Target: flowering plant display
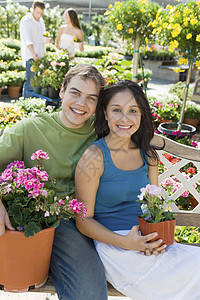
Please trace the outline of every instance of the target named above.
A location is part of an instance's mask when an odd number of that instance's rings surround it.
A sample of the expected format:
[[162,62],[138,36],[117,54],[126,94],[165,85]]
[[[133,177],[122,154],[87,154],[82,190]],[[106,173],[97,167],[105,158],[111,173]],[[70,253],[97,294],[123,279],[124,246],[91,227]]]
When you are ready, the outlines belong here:
[[176,95],[168,95],[164,96],[162,95],[155,97],[149,97],[149,102],[152,108],[152,114],[155,122],[159,122],[163,120],[170,120],[175,122],[178,121],[180,112],[180,110],[182,103],[178,98]]
[[145,207],[146,212],[142,215],[140,217],[149,223],[157,223],[174,219],[174,213],[168,210],[165,210],[164,205],[165,204],[169,204],[175,201],[171,200],[166,200],[166,197],[164,198],[163,192],[161,188],[155,185],[151,185],[149,184],[144,187],[140,189],[141,193],[142,194],[138,195],[139,200],[136,200],[142,203]]
[[16,123],[24,117],[24,113],[18,106],[8,103],[4,103],[3,101],[0,105],[0,129],[5,129],[6,127],[10,127]]
[[152,25],[156,17],[157,12],[159,8],[159,4],[155,2],[151,2],[147,0],[130,0],[122,2],[115,2],[115,5],[110,4],[108,8],[110,8],[103,14],[108,16],[108,20],[116,31],[116,28],[119,35],[126,39],[135,39],[137,34],[139,34],[141,41],[147,43],[148,40],[152,35],[153,28]]
[[8,213],[11,223],[16,230],[23,231],[26,237],[32,236],[41,230],[50,227],[57,227],[59,224],[58,218],[62,218],[67,219],[72,217],[76,214],[78,214],[84,219],[86,212],[86,207],[75,199],[71,199],[67,196],[63,199],[58,199],[52,187],[52,180],[49,179],[49,175],[43,168],[42,160],[48,160],[49,158],[48,154],[41,150],[39,150],[32,154],[31,159],[37,161],[37,165],[31,168],[26,168],[23,161],[15,161],[9,164],[5,170],[2,173],[0,177],[0,197]]
[[40,83],[40,86],[44,87],[48,87],[50,86],[56,88],[54,89],[59,89],[61,86],[63,82],[65,74],[66,74],[69,69],[69,56],[67,52],[65,51],[60,51],[55,53],[53,52],[48,52],[44,57],[39,60],[32,63],[31,71],[35,73],[36,81],[36,82]]
[[5,85],[10,86],[21,86],[25,81],[25,71],[18,72],[16,71],[7,71],[5,75]]
[[154,29],[153,33],[158,34],[158,37],[169,45],[169,51],[173,52],[175,48],[182,57],[178,60],[180,64],[188,64],[188,59],[193,60],[195,56],[197,58],[196,63],[198,68],[200,65],[200,61],[197,60],[200,58],[200,21],[199,17],[200,13],[200,2],[197,0],[191,0],[186,3],[181,3],[175,6],[167,5],[166,9],[159,10],[156,20],[153,25]]

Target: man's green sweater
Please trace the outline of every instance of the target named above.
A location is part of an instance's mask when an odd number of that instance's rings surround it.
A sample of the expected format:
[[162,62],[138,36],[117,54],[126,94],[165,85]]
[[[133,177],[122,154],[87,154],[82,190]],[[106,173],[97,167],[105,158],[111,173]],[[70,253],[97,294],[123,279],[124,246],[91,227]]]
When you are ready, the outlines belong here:
[[26,167],[31,167],[35,165],[35,161],[30,160],[31,155],[38,150],[44,150],[49,156],[51,159],[44,161],[44,166],[49,175],[56,180],[54,187],[58,196],[64,196],[71,195],[75,191],[74,182],[74,175],[76,166],[78,161],[85,150],[96,138],[95,129],[94,131],[93,121],[88,120],[86,124],[81,128],[74,129],[65,127],[61,122],[57,112],[51,115],[47,114],[39,115],[22,120],[6,131],[0,138],[0,171],[3,171],[9,163],[15,160],[23,160]]

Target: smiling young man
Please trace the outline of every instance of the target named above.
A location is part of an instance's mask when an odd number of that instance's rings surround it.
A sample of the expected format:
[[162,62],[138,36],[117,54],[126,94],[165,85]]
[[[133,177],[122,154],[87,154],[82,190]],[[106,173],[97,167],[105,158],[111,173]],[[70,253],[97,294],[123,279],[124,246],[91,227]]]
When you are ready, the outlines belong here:
[[[87,147],[96,139],[96,135],[93,124],[93,116],[97,105],[99,93],[104,84],[103,78],[94,66],[87,65],[78,65],[68,71],[65,78],[60,94],[62,101],[62,111],[51,114],[45,114],[39,115],[22,120],[5,132],[0,139],[0,171],[4,170],[8,163],[14,160],[24,160],[26,167],[31,167],[35,164],[30,158],[32,153],[41,149],[47,152],[50,158],[49,160],[44,162],[45,169],[56,182],[54,186],[57,196],[74,195],[75,190],[74,179],[75,168],[79,159]],[[107,299],[106,281],[103,266],[94,248],[93,241],[77,231],[74,220],[66,221],[61,219],[60,225],[56,229],[52,254],[51,267],[54,283],[60,300],[102,300]],[[13,229],[11,225],[6,210],[0,201],[0,235],[4,235],[5,226],[9,229]]]
[[27,97],[31,96],[27,92],[27,90],[32,90],[32,87],[29,79],[33,78],[34,73],[30,70],[32,62],[44,56],[45,51],[45,37],[43,36],[45,32],[45,26],[44,22],[42,18],[45,7],[44,2],[40,0],[33,1],[32,11],[23,17],[20,22],[20,29],[21,51],[22,62],[26,69],[26,81],[23,88],[23,97]]

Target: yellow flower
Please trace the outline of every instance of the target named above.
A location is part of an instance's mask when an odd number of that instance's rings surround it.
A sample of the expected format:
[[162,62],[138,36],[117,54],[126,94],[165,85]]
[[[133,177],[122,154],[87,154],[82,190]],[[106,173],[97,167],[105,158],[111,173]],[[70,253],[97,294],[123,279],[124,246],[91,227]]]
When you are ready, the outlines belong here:
[[198,20],[195,18],[194,18],[190,20],[191,25],[196,25],[194,24],[198,23]]
[[107,7],[110,9],[111,9],[113,5],[111,4]]
[[156,21],[155,19],[152,23],[152,26],[153,28],[156,27],[156,26],[158,23],[157,19]]
[[118,22],[118,19],[115,19],[115,22]]
[[137,21],[132,21],[133,24],[137,24]]
[[200,61],[196,61],[195,64],[198,69],[200,68]]
[[31,66],[30,70],[31,72],[35,72],[36,71],[36,67],[35,66]]
[[148,16],[151,17],[151,13],[148,13]]
[[117,8],[115,9],[119,10],[120,9],[120,5],[119,5],[115,7]]
[[178,63],[178,64],[182,64],[187,65],[188,63],[188,59],[184,58],[179,58]]
[[147,11],[145,9],[141,9],[141,12],[144,13]]
[[164,41],[161,41],[161,45],[165,44],[164,43]]
[[166,22],[163,23],[163,28],[166,28],[167,29],[169,24]]
[[172,9],[172,5],[167,5],[166,8],[167,10],[171,10]]
[[145,43],[148,44],[148,39],[149,38],[145,37]]
[[107,10],[104,14],[104,15],[108,15],[112,12]]
[[172,37],[175,37],[179,35],[182,29],[180,25],[181,24],[175,23],[177,24],[173,25],[173,29],[174,29],[171,33]]
[[151,20],[147,26],[150,27],[152,25],[152,21]]
[[182,70],[178,68],[176,68],[172,70],[175,71],[177,73],[181,72],[185,72],[185,70]]
[[122,24],[118,24],[117,26],[117,30],[120,30],[120,32],[123,28]]
[[176,48],[177,48],[179,44],[178,41],[174,40],[175,41],[170,41],[169,50],[171,52],[173,52],[175,47]]
[[180,11],[178,9],[175,14],[177,18],[180,16]]
[[156,34],[157,30],[155,28],[152,32],[153,35]]
[[133,28],[130,28],[129,31],[130,34],[133,33]]
[[190,39],[192,36],[191,32],[190,34],[189,32],[186,36],[186,39]]
[[200,35],[199,33],[196,37],[196,41],[199,42],[200,42]]
[[183,19],[183,25],[187,27],[188,25],[188,19],[190,18],[186,17],[184,18]]
[[112,14],[109,19],[111,20],[115,18],[114,17]]

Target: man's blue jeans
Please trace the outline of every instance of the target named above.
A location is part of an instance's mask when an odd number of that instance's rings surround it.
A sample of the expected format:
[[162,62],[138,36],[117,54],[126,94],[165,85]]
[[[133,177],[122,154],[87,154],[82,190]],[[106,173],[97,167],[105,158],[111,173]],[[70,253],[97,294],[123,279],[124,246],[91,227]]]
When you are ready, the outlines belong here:
[[33,73],[30,69],[32,65],[33,59],[28,59],[30,60],[26,61],[26,80],[23,86],[23,90],[22,95],[24,98],[27,98],[31,96],[29,93],[27,93],[28,90],[32,91],[33,89],[31,85],[30,79],[34,77],[34,71]]
[[68,221],[61,219],[60,225],[55,231],[54,243],[53,248],[51,262],[51,269],[54,283],[59,299],[66,300],[107,300],[107,285],[104,268],[102,263],[91,239],[81,234],[76,228],[75,221],[71,219]]

